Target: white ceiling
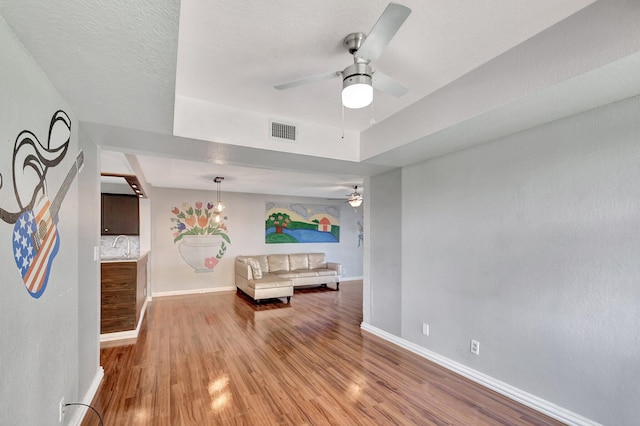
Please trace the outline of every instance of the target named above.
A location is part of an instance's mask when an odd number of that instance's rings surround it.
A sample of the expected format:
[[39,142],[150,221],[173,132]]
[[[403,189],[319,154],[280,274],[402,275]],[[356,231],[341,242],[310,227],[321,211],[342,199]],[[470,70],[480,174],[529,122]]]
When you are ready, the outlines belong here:
[[[225,176],[223,190],[272,194],[275,186],[284,194],[338,198],[366,177],[392,169],[394,164],[333,160],[311,156],[302,150],[243,148],[242,143],[224,144],[214,138],[199,141],[173,135],[176,96],[254,114],[266,114],[354,132],[374,132],[378,125],[393,122],[389,119],[420,104],[440,90],[593,2],[589,0],[430,0],[402,0],[413,11],[380,58],[371,65],[410,88],[409,93],[400,99],[377,93],[372,108],[341,111],[339,78],[277,92],[272,85],[318,73],[341,70],[353,61],[341,42],[349,32],[368,32],[389,2],[382,0],[269,1],[191,0],[182,2],[163,0],[79,0],[72,2],[44,0],[0,0],[0,12],[69,104],[93,139],[104,148],[103,167],[115,169],[109,151],[122,151],[135,156],[147,182],[154,186],[211,189],[213,176]],[[414,137],[412,148],[387,150],[390,156],[411,154],[416,161],[426,157],[416,156]]]
[[[176,85],[176,94],[267,114],[272,114],[337,127],[342,127],[340,96],[342,82],[339,78],[283,91],[275,91],[273,85],[313,75],[341,70],[353,63],[353,59],[342,43],[344,37],[353,32],[368,33],[388,4],[387,0],[262,1],[256,0],[239,2],[227,1],[196,0],[183,2],[181,8]],[[375,93],[373,117],[379,122],[552,25],[594,0],[492,0],[488,1],[402,0],[402,4],[410,8],[412,12],[379,59],[371,65],[410,88],[410,92],[400,99],[380,92]],[[370,108],[359,110],[345,110],[344,127],[360,131],[369,128]]]

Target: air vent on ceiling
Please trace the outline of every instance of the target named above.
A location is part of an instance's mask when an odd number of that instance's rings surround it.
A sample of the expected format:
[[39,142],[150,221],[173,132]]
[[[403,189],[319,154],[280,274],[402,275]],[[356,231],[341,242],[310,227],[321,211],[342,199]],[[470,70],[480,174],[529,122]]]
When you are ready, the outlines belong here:
[[295,125],[278,122],[270,120],[270,137],[273,139],[295,142],[297,139],[297,128]]

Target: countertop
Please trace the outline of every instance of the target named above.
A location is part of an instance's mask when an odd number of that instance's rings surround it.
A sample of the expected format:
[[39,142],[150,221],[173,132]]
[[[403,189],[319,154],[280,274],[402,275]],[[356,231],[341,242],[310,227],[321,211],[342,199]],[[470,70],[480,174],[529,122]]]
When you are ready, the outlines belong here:
[[123,256],[111,256],[101,257],[100,262],[103,263],[129,262],[136,262],[140,261],[144,259],[149,255],[149,251],[143,251],[138,256],[132,257],[127,258]]

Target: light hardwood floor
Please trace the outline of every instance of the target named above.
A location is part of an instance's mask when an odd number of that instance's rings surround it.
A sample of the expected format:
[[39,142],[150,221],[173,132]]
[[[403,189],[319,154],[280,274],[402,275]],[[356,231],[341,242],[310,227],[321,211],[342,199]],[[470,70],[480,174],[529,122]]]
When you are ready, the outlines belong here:
[[[151,301],[137,345],[102,349],[100,358],[106,374],[92,404],[102,413],[105,425],[395,425],[555,425],[559,423],[475,384],[424,359],[361,330],[359,326],[362,320],[362,281],[342,282],[339,291],[329,288],[297,289],[289,305],[276,299],[257,307],[244,295],[231,292],[161,298]],[[82,425],[98,425],[97,417],[89,410]]]

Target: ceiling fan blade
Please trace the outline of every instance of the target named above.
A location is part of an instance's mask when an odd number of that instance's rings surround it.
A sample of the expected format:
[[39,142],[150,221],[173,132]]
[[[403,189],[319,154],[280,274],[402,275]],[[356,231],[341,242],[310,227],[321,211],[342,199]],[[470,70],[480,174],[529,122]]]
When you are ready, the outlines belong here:
[[319,74],[295,80],[274,86],[274,88],[278,90],[282,90],[291,88],[307,84],[325,80],[341,76],[342,72],[340,71],[335,71],[335,72]]
[[400,97],[406,94],[410,90],[398,82],[394,79],[383,73],[379,71],[374,71],[372,78],[372,84],[374,89],[390,94],[396,97]]
[[390,3],[384,11],[365,39],[361,46],[354,54],[355,57],[369,61],[373,61],[377,59],[402,25],[412,11],[408,7],[394,3]]

